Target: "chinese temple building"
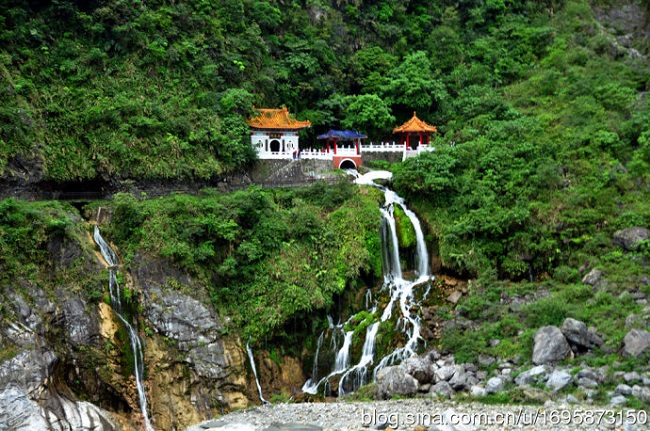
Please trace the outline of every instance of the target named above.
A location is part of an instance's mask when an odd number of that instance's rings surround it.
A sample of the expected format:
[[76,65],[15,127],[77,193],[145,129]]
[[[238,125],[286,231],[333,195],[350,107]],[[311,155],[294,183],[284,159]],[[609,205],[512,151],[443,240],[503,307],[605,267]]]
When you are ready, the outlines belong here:
[[287,108],[284,107],[279,109],[259,109],[253,108],[256,114],[245,122],[251,127],[251,141],[253,148],[255,148],[260,159],[288,159],[295,158],[299,151],[299,141],[298,132],[303,129],[310,127],[312,123],[308,120],[302,121],[296,119],[290,115]]
[[393,129],[393,134],[400,134],[400,140],[405,147],[406,151],[415,150],[421,145],[425,146],[430,144],[430,134],[437,132],[437,128],[428,124],[417,117],[416,112],[414,112],[412,118],[402,125]]

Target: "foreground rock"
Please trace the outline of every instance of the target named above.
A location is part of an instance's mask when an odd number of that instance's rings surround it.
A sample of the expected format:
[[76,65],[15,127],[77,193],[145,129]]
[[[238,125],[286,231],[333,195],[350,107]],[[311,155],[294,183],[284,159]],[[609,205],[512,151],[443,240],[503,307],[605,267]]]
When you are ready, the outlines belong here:
[[400,366],[391,366],[380,370],[377,374],[377,383],[379,390],[379,398],[386,398],[393,395],[413,395],[417,393],[418,389],[418,382],[415,378],[408,374],[404,368]]
[[567,318],[563,323],[561,330],[562,334],[566,337],[567,341],[574,347],[574,351],[582,351],[592,349],[595,347],[602,347],[604,344],[601,338],[593,332],[589,331],[585,323],[572,318]]
[[[118,430],[109,413],[87,402],[75,401],[67,399],[51,388],[49,384],[58,359],[54,352],[46,350],[34,350],[29,352],[22,352],[15,357],[2,363],[0,367],[0,429],[4,431],[21,430],[79,430],[90,429],[106,431]],[[44,401],[42,406],[36,400]]]
[[560,329],[554,326],[546,326],[539,329],[534,336],[534,343],[532,360],[535,364],[539,365],[552,363],[556,363],[568,357],[571,353],[571,349],[565,337],[560,330]]

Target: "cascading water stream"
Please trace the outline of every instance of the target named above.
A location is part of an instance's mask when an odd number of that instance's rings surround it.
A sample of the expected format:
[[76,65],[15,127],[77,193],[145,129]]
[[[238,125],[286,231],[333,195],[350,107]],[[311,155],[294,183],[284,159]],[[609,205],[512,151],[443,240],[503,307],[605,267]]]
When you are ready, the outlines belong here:
[[[381,190],[385,196],[385,203],[380,210],[383,218],[381,235],[383,248],[382,253],[384,268],[384,285],[381,289],[389,291],[390,299],[381,316],[379,322],[375,322],[368,326],[360,360],[358,364],[351,367],[347,365],[343,369],[339,357],[343,355],[349,355],[348,332],[344,345],[338,353],[334,371],[316,383],[315,378],[307,381],[303,388],[304,392],[315,394],[322,383],[329,384],[329,378],[341,374],[339,382],[339,396],[349,392],[345,387],[351,387],[352,391],[364,384],[368,369],[374,362],[374,346],[380,323],[391,318],[396,303],[401,313],[397,326],[407,337],[406,343],[381,359],[373,370],[373,380],[381,368],[400,362],[416,353],[421,338],[420,334],[421,322],[419,316],[414,316],[411,312],[412,307],[417,305],[414,295],[414,288],[431,280],[428,262],[428,253],[421,225],[415,213],[406,206],[404,200],[393,191],[374,182],[375,179],[390,179],[391,173],[383,171],[377,171],[361,176],[355,171],[350,171],[351,175],[355,176],[357,184],[375,187]],[[399,205],[412,224],[416,235],[415,271],[418,277],[414,282],[403,278],[394,210],[395,205]],[[366,310],[371,302],[366,299]],[[371,312],[376,312],[376,305]]]
[[346,371],[341,378],[339,384],[339,396],[345,395],[345,382],[350,376],[353,380],[351,386],[355,389],[363,385],[366,375],[368,365],[372,364],[374,355],[374,348],[376,336],[378,331],[380,322],[375,322],[366,329],[366,336],[362,350],[362,355],[358,364]]
[[99,247],[102,255],[109,266],[109,290],[113,309],[120,320],[122,321],[128,332],[134,360],[134,373],[141,411],[143,416],[145,427],[147,431],[154,431],[148,416],[146,394],[143,378],[144,372],[144,365],[142,344],[137,332],[131,324],[124,318],[120,295],[120,288],[118,282],[116,270],[119,261],[116,254],[103,238],[100,233],[99,228],[95,225],[93,239]]
[[317,348],[315,353],[313,366],[312,369],[312,375],[311,379],[315,382],[318,378],[318,358],[320,351],[322,347],[325,331],[322,331],[317,341]]
[[316,394],[319,386],[323,383],[327,383],[329,378],[335,375],[345,372],[350,367],[350,352],[352,341],[353,331],[345,332],[343,324],[333,325],[330,315],[327,319],[330,323],[329,329],[335,330],[332,337],[332,347],[335,351],[337,348],[337,330],[344,332],[344,341],[342,347],[338,350],[336,355],[334,369],[331,373],[319,380],[317,380],[317,368],[318,354],[320,350],[318,346],[314,361],[314,370],[312,378],[308,379],[302,387],[303,392],[312,394]]
[[260,401],[264,404],[269,404],[269,403],[263,396],[261,386],[259,381],[253,354],[252,350],[249,345],[249,342],[247,342],[246,347],[247,352],[253,373],[254,375]]

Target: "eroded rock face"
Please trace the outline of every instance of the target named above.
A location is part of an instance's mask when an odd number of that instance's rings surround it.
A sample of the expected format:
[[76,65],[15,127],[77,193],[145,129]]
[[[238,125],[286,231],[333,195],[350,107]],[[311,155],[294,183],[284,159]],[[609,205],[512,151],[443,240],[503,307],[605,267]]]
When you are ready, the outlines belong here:
[[[136,429],[141,418],[137,393],[129,368],[130,345],[124,339],[123,326],[109,303],[91,297],[85,287],[57,284],[58,274],[73,264],[91,284],[105,278],[103,263],[89,236],[87,242],[75,243],[65,238],[58,238],[47,245],[51,265],[47,269],[52,281],[15,280],[14,285],[4,285],[0,291],[0,350],[4,354],[14,352],[12,357],[0,363],[0,430],[56,430],[130,431]],[[180,429],[220,413],[248,406],[245,359],[240,341],[236,337],[224,338],[221,320],[212,307],[203,289],[195,287],[189,277],[157,262],[144,262],[136,267],[136,278],[123,270],[124,286],[130,287],[143,313],[138,315],[135,307],[130,317],[142,340],[144,348],[149,415],[155,429]],[[86,238],[85,227],[80,224],[74,238]],[[173,279],[180,290],[168,288],[167,280]]]
[[[153,377],[152,385],[154,416],[168,428],[186,426],[190,423],[210,417],[224,409],[228,410],[248,407],[248,400],[245,394],[247,385],[243,349],[239,340],[229,340],[222,337],[223,324],[212,308],[196,298],[178,290],[179,285],[201,298],[201,290],[194,287],[190,279],[161,262],[137,256],[136,283],[142,288],[144,301],[144,314],[153,326],[153,331],[163,337],[170,346],[157,343],[154,352],[148,351],[148,363],[152,365],[149,375]],[[182,418],[170,414],[169,409],[178,409],[178,405],[186,408]],[[176,356],[168,354],[169,348],[178,350]],[[170,282],[178,288],[173,289],[169,287]]]
[[31,351],[23,351],[15,357],[0,364],[0,429],[7,431],[22,430],[89,430],[106,431],[119,430],[107,411],[89,403],[67,399],[55,391],[51,384],[58,359],[53,351],[36,349]]
[[78,347],[92,344],[94,338],[99,336],[99,328],[96,314],[94,317],[87,308],[87,303],[83,300],[79,298],[73,298],[63,303],[63,313],[65,317],[64,323],[66,330],[69,334],[69,338],[73,345]]

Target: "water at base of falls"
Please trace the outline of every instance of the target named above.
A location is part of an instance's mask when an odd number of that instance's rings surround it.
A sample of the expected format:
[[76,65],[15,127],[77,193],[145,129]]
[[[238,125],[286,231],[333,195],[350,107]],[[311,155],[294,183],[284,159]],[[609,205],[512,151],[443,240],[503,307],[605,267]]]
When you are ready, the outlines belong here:
[[113,309],[118,317],[127,329],[134,360],[134,373],[141,411],[143,416],[144,423],[146,431],[154,431],[148,416],[146,394],[143,378],[144,372],[144,366],[143,353],[141,341],[135,329],[124,317],[120,294],[120,289],[117,278],[116,268],[119,263],[116,253],[112,249],[105,241],[100,234],[99,228],[95,225],[93,239],[99,247],[102,255],[109,266],[109,292]]
[[[419,316],[413,314],[411,310],[420,306],[415,299],[414,289],[427,284],[434,278],[430,274],[428,264],[428,253],[421,226],[417,217],[405,204],[404,200],[388,188],[374,183],[374,179],[391,179],[392,173],[384,171],[375,171],[361,177],[356,171],[348,173],[356,177],[356,184],[376,187],[384,193],[385,203],[381,209],[382,219],[382,251],[384,275],[384,283],[381,290],[390,294],[390,300],[383,310],[379,319],[367,327],[361,358],[357,364],[349,366],[350,348],[352,341],[352,331],[345,332],[342,325],[332,326],[330,316],[330,330],[345,333],[345,341],[337,354],[333,371],[321,379],[317,380],[317,363],[322,343],[323,333],[319,339],[313,375],[303,386],[303,392],[315,394],[320,390],[326,392],[331,388],[330,380],[339,377],[338,392],[339,396],[352,392],[367,382],[369,369],[375,364],[372,375],[374,380],[378,371],[387,366],[400,363],[407,358],[416,354],[422,339],[420,335],[421,321]],[[400,207],[412,223],[416,236],[415,271],[418,279],[411,281],[403,278],[394,212],[395,204]],[[407,340],[402,347],[397,348],[376,362],[374,356],[374,347],[380,323],[392,318],[395,306],[401,312],[396,328],[405,335]],[[370,292],[366,296],[366,309],[373,313],[377,311]]]

